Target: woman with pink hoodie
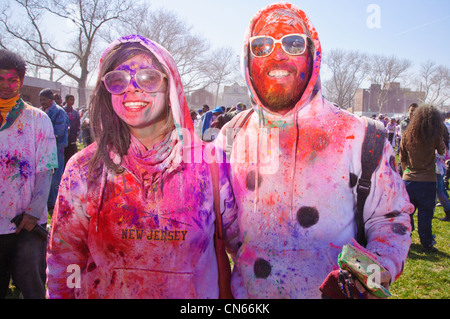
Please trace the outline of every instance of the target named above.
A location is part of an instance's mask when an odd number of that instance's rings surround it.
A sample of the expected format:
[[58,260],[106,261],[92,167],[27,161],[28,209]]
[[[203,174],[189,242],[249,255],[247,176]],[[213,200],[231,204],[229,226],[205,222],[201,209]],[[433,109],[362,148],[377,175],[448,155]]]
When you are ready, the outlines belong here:
[[[63,176],[53,219],[47,257],[48,269],[48,297],[53,298],[219,298],[218,273],[214,242],[215,220],[212,182],[209,164],[203,155],[204,144],[195,134],[179,75],[172,57],[163,47],[141,36],[131,35],[117,40],[108,47],[100,61],[99,76],[90,104],[90,119],[96,142],[71,158]],[[222,213],[235,209],[234,197],[229,182],[225,164],[218,166]]]

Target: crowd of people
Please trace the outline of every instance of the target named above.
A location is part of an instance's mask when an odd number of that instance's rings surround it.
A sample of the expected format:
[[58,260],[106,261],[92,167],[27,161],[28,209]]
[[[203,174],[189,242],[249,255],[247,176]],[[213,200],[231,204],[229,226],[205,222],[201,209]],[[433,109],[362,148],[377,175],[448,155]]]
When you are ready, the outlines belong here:
[[[401,137],[409,122],[409,115],[403,119],[393,117],[389,118],[386,114],[382,114],[378,115],[374,114],[371,117],[372,119],[380,121],[386,128],[387,138],[388,140],[396,151],[397,154],[399,154],[400,145]],[[418,103],[412,103],[417,107],[418,107]]]
[[[435,171],[436,177],[436,193],[437,205],[442,206],[444,210],[445,216],[441,221],[450,221],[450,201],[447,192],[449,190],[450,168],[449,138],[450,128],[450,113],[440,113],[437,109],[429,108],[429,112],[434,114],[427,117],[423,116],[415,129],[419,130],[420,126],[420,133],[416,133],[417,136],[421,135],[430,134],[425,140],[425,143],[429,143],[432,138],[431,132],[437,129],[436,134],[440,134],[444,147],[439,150],[435,146],[435,157],[428,152],[422,153],[425,154],[420,162],[413,165],[414,169],[427,169],[429,173],[429,179],[434,180],[432,171]],[[400,156],[402,136],[406,136],[405,132],[410,123],[413,116],[419,107],[419,103],[412,103],[408,109],[408,115],[402,119],[389,118],[385,115],[372,115],[372,118],[381,122],[386,128],[387,138],[398,155]],[[399,174],[406,180],[409,180],[411,174],[410,169],[403,175],[403,167],[401,163],[406,163],[406,159],[402,161],[402,155],[398,163]],[[403,154],[403,158],[408,157],[408,154]],[[420,149],[416,144],[413,148]],[[424,109],[422,106],[420,115]],[[427,127],[424,123],[430,123]],[[434,206],[430,211],[434,211]],[[433,213],[430,213],[431,218]]]
[[190,111],[191,117],[194,125],[195,131],[202,140],[206,142],[212,142],[218,135],[223,126],[236,116],[238,114],[247,109],[246,105],[239,101],[236,105],[231,107],[219,106],[210,111],[209,105],[205,104],[197,111],[194,110]]
[[[11,278],[25,298],[299,298],[379,298],[402,273],[411,243],[414,211],[418,209],[418,233],[425,253],[436,252],[431,223],[437,195],[447,198],[439,179],[445,171],[435,171],[436,161],[446,160],[448,133],[440,113],[432,106],[412,106],[404,130],[398,135],[396,120],[390,121],[380,130],[386,135],[377,146],[379,154],[371,163],[363,153],[368,137],[370,120],[340,109],[322,97],[320,81],[322,50],[317,31],[304,12],[292,4],[281,2],[267,6],[255,14],[246,31],[242,57],[244,76],[252,98],[252,106],[239,103],[231,108],[203,106],[201,110],[190,112],[174,59],[164,47],[139,35],[124,36],[111,43],[100,58],[97,81],[88,106],[80,116],[74,109],[74,96],[66,96],[64,103],[55,101],[55,94],[47,89],[40,92],[42,110],[25,103],[19,94],[27,68],[23,57],[8,51],[0,51],[0,209],[0,298],[5,296]],[[346,247],[352,247],[356,257],[380,268],[380,275],[373,286],[362,280],[368,269],[344,269],[338,261]],[[75,146],[80,132],[89,129],[93,138],[84,136],[85,146],[80,152]],[[49,238],[41,236],[51,212]],[[374,164],[374,173],[365,178],[366,164]],[[396,162],[394,147],[399,151],[402,176]],[[364,202],[358,197],[362,188],[365,192]],[[227,253],[234,262],[232,273]],[[22,215],[21,222],[11,222]]]

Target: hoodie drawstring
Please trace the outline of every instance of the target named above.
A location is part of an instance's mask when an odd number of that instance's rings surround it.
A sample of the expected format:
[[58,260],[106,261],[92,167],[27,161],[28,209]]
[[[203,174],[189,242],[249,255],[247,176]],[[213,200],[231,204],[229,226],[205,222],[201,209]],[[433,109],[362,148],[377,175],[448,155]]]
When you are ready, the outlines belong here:
[[99,191],[96,203],[94,204],[98,207],[96,207],[97,218],[96,220],[95,231],[98,232],[99,224],[100,212],[102,208],[103,201],[105,189],[106,189],[107,175],[105,167],[103,167],[101,176],[100,185]]
[[298,112],[294,112],[294,124],[296,129],[295,131],[295,135],[293,151],[294,152],[293,157],[293,167],[291,177],[292,182],[290,210],[290,217],[292,221],[294,217],[294,215],[293,217],[294,204],[294,191],[296,186],[295,185],[296,162],[297,153],[298,149],[299,131],[298,120]]
[[264,118],[262,109],[261,110],[257,112],[258,116],[258,122],[257,139],[256,148],[257,146],[256,153],[257,158],[256,161],[255,184],[255,199],[254,210],[254,214],[256,214],[258,210],[259,196],[259,185],[260,179],[259,175],[260,169],[260,136],[261,122]]
[[[261,134],[261,129],[266,127],[264,112],[264,110],[260,108],[257,112],[258,116],[258,122],[257,139],[256,148],[257,146],[256,154],[257,158],[256,159],[255,184],[255,190],[254,211],[255,215],[257,213],[260,196],[259,197],[260,169],[260,164],[261,159],[260,152],[261,146],[260,148],[261,139],[260,132]],[[292,156],[293,167],[291,173],[291,179],[292,183],[290,195],[290,215],[291,221],[294,217],[294,199],[295,187],[296,161],[298,149],[299,135],[298,112],[294,112],[294,118],[295,132],[293,152],[291,158]]]

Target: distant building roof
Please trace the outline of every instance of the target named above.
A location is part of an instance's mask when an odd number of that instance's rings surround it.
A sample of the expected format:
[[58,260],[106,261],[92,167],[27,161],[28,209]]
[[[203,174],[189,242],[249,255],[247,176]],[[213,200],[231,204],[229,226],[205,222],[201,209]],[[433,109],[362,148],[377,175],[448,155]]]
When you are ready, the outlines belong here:
[[49,88],[53,90],[59,90],[61,89],[63,85],[59,82],[55,82],[47,80],[31,77],[25,76],[24,81],[24,85],[26,86],[42,88]]

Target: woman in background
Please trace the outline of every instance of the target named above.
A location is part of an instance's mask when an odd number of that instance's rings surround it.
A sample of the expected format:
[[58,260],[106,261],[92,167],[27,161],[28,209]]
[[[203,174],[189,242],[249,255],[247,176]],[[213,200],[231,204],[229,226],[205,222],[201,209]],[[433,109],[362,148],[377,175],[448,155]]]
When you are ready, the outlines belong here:
[[[437,109],[432,106],[421,106],[416,109],[410,122],[402,137],[400,148],[400,158],[403,171],[403,178],[411,202],[418,211],[418,232],[421,244],[425,252],[436,252],[435,241],[432,232],[432,222],[436,200],[436,191],[437,189],[435,167],[435,151],[444,156],[446,150],[443,137],[443,119],[441,114]],[[413,214],[411,214],[411,223],[414,230]]]

